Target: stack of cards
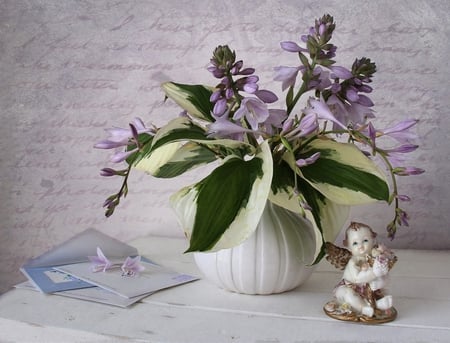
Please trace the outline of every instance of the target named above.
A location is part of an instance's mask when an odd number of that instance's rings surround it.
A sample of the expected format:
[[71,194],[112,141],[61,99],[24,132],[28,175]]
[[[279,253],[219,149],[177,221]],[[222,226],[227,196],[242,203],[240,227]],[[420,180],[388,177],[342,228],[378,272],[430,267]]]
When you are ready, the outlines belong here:
[[[17,288],[35,289],[43,292],[124,307],[126,307],[159,290],[179,285],[196,280],[196,277],[176,272],[156,264],[145,258],[141,258],[140,265],[145,268],[136,275],[128,275],[121,270],[120,265],[127,257],[138,256],[137,249],[93,229],[88,229],[59,246],[44,254],[27,262],[22,266],[21,270],[27,277],[29,281],[19,284]],[[92,264],[87,257],[96,255],[99,246],[103,253],[113,264],[117,263],[119,267],[93,273]]]

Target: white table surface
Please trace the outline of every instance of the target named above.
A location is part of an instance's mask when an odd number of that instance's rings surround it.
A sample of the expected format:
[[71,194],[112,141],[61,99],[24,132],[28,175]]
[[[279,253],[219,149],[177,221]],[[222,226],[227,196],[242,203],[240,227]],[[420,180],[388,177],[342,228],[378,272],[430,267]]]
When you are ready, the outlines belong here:
[[[214,343],[226,342],[265,343],[293,342],[450,342],[450,251],[396,250],[399,260],[391,272],[391,290],[399,316],[394,322],[376,326],[335,321],[323,313],[323,306],[331,297],[332,290],[342,274],[323,260],[307,282],[296,290],[278,295],[262,296],[241,295],[225,291],[205,280],[198,281],[156,293],[127,309],[57,296],[44,294],[24,289],[14,289],[0,296],[0,342],[177,342]],[[200,276],[190,254],[182,254],[186,246],[184,240],[175,238],[147,237],[131,242],[142,255],[175,270]]]

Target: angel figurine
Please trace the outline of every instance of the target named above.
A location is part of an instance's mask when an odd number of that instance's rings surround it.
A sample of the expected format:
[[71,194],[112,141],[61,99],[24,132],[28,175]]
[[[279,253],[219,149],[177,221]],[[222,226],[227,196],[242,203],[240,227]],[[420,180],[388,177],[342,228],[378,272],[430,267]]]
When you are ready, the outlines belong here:
[[324,306],[325,313],[335,319],[368,323],[382,323],[391,321],[396,318],[397,312],[393,306],[392,296],[388,294],[386,289],[389,272],[397,260],[395,254],[383,245],[378,245],[376,241],[376,233],[368,226],[362,223],[352,222],[345,232],[345,238],[343,243],[346,248],[341,248],[331,243],[326,242],[326,259],[337,268],[344,270],[342,279],[336,286],[334,290],[334,299]]

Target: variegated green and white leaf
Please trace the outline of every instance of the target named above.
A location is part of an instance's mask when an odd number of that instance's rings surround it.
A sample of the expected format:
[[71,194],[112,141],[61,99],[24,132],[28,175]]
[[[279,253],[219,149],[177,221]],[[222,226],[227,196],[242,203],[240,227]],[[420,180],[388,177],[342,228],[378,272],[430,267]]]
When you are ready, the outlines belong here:
[[210,148],[218,154],[224,157],[228,155],[235,155],[240,156],[251,155],[255,153],[255,147],[247,143],[230,139],[211,139],[207,137],[207,133],[204,128],[195,124],[187,118],[181,117],[169,121],[169,123],[159,129],[152,142],[152,150],[171,142],[184,141],[196,142],[197,143]]
[[217,159],[222,159],[231,155],[241,158],[255,154],[256,148],[248,143],[227,139],[214,140],[206,137],[206,133],[203,128],[193,123],[187,118],[180,117],[172,120],[166,125],[158,130],[157,134],[154,136],[150,147],[146,146],[144,150],[136,154],[134,161],[134,167],[161,178],[169,178],[177,176],[193,168],[212,162]]
[[[328,241],[333,242],[347,220],[350,209],[350,206],[336,204],[330,200],[325,198],[317,191],[305,183],[302,187],[304,197],[308,204],[313,210],[304,210],[300,205],[297,197],[292,195],[295,192],[291,186],[287,186],[284,191],[280,191],[275,194],[272,191],[269,196],[269,200],[277,205],[297,213],[302,214],[310,221],[314,229],[316,237],[315,241],[316,243],[314,260],[318,262],[321,253],[323,249],[323,242]],[[309,191],[304,188],[309,186]]]
[[156,177],[163,178],[171,178],[182,174],[187,171],[214,161],[217,159],[216,155],[210,150],[202,146],[195,143],[188,143],[184,144],[177,142],[170,143],[156,149],[149,155],[138,162],[134,167],[139,170],[142,170]]
[[153,150],[158,148],[168,143],[179,141],[206,140],[208,140],[206,131],[202,127],[195,124],[187,118],[183,117],[178,117],[170,121],[164,126],[160,128],[154,137],[153,140],[151,149]]
[[251,159],[243,159],[231,156],[225,160],[223,164],[214,170],[200,182],[192,186],[184,188],[171,197],[171,203],[190,242],[190,248],[186,251],[214,251],[235,246],[241,243],[253,233],[257,226],[265,206],[270,188],[272,177],[272,156],[268,145],[265,141],[260,147],[260,151]]
[[[317,139],[309,144],[310,148],[297,158],[305,158],[317,152],[320,152],[320,157],[315,163],[301,168],[296,168],[300,176],[327,198],[338,204],[347,205],[354,205],[379,201],[389,201],[389,187],[386,179],[386,175],[379,169],[377,165],[352,144],[340,143],[330,140],[321,140]],[[287,160],[293,168],[295,168],[293,159],[288,155]]]
[[173,100],[182,108],[194,117],[212,122],[213,120],[211,113],[213,109],[213,105],[210,101],[210,97],[212,93],[212,89],[202,85],[190,85],[171,82],[166,82],[161,86],[167,97]]

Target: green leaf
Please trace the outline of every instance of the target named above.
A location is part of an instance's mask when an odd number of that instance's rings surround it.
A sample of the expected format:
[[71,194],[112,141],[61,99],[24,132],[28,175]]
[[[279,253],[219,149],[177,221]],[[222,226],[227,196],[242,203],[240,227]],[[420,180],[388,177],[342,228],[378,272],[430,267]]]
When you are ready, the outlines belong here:
[[[295,158],[305,158],[317,152],[320,152],[320,158],[314,163],[298,170],[300,176],[306,180],[316,189],[327,198],[339,204],[348,205],[353,205],[367,203],[377,201],[389,201],[389,187],[386,179],[386,175],[378,168],[374,162],[367,157],[356,147],[352,144],[344,143],[340,143],[330,140],[316,140],[310,143],[309,149]],[[290,163],[292,165],[296,162],[291,160]]]
[[[334,241],[337,235],[341,230],[349,214],[350,206],[342,205],[336,203],[328,199],[304,180],[297,176],[297,191],[295,192],[294,172],[287,163],[283,162],[274,166],[274,173],[272,185],[272,192],[269,197],[269,200],[276,204],[289,210],[304,215],[312,224],[316,234],[316,240],[315,263],[319,262],[323,256],[322,254],[325,241]],[[311,210],[306,210],[302,209],[299,203],[299,199],[296,193],[301,194]]]
[[131,162],[136,169],[142,170],[154,176],[164,178],[169,178],[177,176],[191,169],[228,156],[235,156],[243,159],[246,156],[255,154],[255,148],[251,145],[247,143],[228,139],[217,140],[208,138],[205,130],[188,119],[188,118],[181,117],[172,120],[166,125],[159,129],[156,135],[144,146],[142,150],[132,156]]
[[154,137],[152,144],[152,150],[156,149],[168,143],[179,141],[206,140],[208,140],[207,135],[205,129],[195,124],[187,118],[183,117],[179,117],[170,121],[164,126],[160,128]]
[[173,100],[182,108],[194,117],[212,122],[213,120],[211,113],[213,109],[213,105],[210,101],[210,97],[212,93],[212,89],[202,85],[194,85],[182,84],[171,82],[162,83],[162,87],[167,97]]
[[195,143],[190,143],[182,144],[177,142],[167,144],[155,150],[145,158],[141,159],[134,167],[139,170],[142,170],[156,177],[163,178],[172,178],[180,175],[187,171],[199,166],[212,162],[218,158],[211,150]]
[[272,157],[268,145],[265,141],[261,146],[261,150],[252,158],[248,160],[231,156],[201,181],[193,186],[187,187],[178,192],[171,197],[171,202],[190,241],[188,252],[197,251],[217,250],[225,248],[230,248],[239,244],[251,235],[256,228],[265,206],[270,188],[272,177]]

